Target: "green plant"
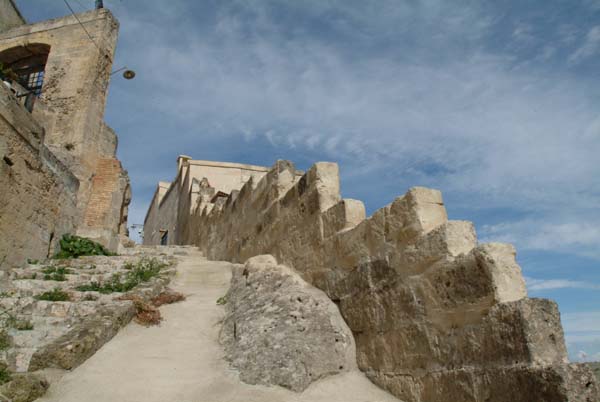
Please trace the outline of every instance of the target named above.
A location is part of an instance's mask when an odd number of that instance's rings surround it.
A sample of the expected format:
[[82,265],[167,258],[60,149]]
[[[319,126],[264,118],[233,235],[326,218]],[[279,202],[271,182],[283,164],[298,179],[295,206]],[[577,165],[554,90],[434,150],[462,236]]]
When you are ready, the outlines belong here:
[[94,301],[98,300],[98,297],[88,293],[88,294],[85,295],[82,300],[85,301]]
[[75,289],[78,291],[84,292],[93,291],[101,292],[102,288],[102,287],[99,282],[94,281],[87,284],[77,286]]
[[225,305],[227,303],[227,299],[226,296],[221,296],[223,297],[218,298],[216,302],[217,305]]
[[44,276],[44,280],[65,281],[67,280],[66,275],[74,272],[68,268],[62,267],[58,267],[50,266],[42,269],[42,271],[45,275]]
[[56,288],[51,291],[48,291],[35,296],[33,297],[37,300],[54,301],[69,301],[70,299],[70,295],[66,292],[60,289],[60,288]]
[[21,280],[32,280],[37,278],[37,273],[35,272],[32,273],[28,275],[25,275],[14,279]]
[[0,64],[0,78],[4,80],[5,79],[9,79],[15,81],[19,79],[18,75],[10,68],[3,65],[5,64],[1,63]]
[[17,320],[14,314],[13,314],[8,310],[4,309],[0,309],[0,327],[5,328],[13,328],[16,326]]
[[27,320],[18,320],[15,325],[15,329],[19,330],[20,331],[26,331],[33,330],[34,328],[33,324],[31,321]]
[[1,363],[0,366],[0,385],[2,385],[10,381],[11,381],[12,377],[11,373],[8,369],[7,365],[5,363]]
[[77,258],[81,256],[87,256],[102,255],[111,256],[116,254],[110,252],[100,244],[89,239],[73,235],[65,234],[60,241],[60,251],[53,257],[57,259]]
[[0,330],[0,351],[2,351],[8,349],[11,345],[12,344],[10,335],[9,335],[5,329],[1,329],[3,330]]
[[132,289],[136,286],[149,280],[159,275],[161,270],[168,265],[154,258],[143,258],[136,263],[130,266],[125,274],[116,273],[112,275],[110,279],[104,283],[92,282],[76,287],[76,290],[84,292],[87,291],[96,291],[105,294],[116,292],[126,292]]
[[39,264],[39,260],[35,259],[27,259],[27,264],[34,265],[35,265]]

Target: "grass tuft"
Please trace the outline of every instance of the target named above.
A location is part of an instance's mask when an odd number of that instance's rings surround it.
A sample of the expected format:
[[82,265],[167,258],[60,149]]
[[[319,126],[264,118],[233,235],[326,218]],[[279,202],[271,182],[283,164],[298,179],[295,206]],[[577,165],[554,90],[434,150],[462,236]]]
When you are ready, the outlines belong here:
[[44,273],[43,280],[65,281],[67,280],[66,275],[74,272],[68,268],[60,267],[49,266],[42,269],[42,273]]
[[12,380],[12,374],[8,369],[7,365],[3,363],[1,364],[0,365],[0,385],[2,385]]
[[56,288],[51,291],[49,291],[39,294],[33,297],[37,300],[54,301],[70,301],[70,295],[66,292],[60,289],[60,288]]
[[113,274],[109,280],[104,283],[92,282],[76,287],[76,290],[84,292],[89,291],[94,291],[106,294],[117,292],[125,292],[129,291],[139,284],[146,282],[159,275],[161,270],[168,265],[154,258],[143,258],[131,266],[125,274],[117,273]]
[[3,351],[9,348],[12,344],[11,338],[7,331],[5,329],[1,329],[3,330],[0,330],[0,351]]

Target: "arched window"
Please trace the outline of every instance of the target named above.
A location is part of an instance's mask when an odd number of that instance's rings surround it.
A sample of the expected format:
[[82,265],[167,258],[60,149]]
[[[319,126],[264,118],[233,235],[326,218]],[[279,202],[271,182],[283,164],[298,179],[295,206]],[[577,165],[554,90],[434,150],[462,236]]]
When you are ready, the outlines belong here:
[[0,52],[0,62],[2,66],[1,72],[3,76],[2,78],[16,81],[27,90],[37,96],[41,95],[44,76],[44,71],[50,50],[50,46],[45,44],[35,43],[10,48]]

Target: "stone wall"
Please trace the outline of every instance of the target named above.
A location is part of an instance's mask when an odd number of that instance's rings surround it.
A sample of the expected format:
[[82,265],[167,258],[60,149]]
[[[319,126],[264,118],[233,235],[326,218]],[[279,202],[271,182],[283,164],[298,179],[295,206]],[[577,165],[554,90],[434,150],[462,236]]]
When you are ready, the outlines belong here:
[[[48,51],[44,72],[44,80],[41,94],[33,106],[32,116],[45,130],[44,144],[79,180],[76,211],[76,233],[89,237],[116,251],[123,230],[122,217],[127,216],[126,211],[130,196],[127,173],[116,159],[117,137],[111,128],[103,120],[110,75],[118,32],[118,22],[107,9],[101,9],[79,14],[21,26],[0,33],[0,61],[8,66],[33,49],[37,52]],[[107,173],[106,166],[110,166],[111,173]]]
[[0,32],[25,24],[25,20],[17,8],[12,0],[0,0]]
[[0,269],[3,273],[7,268],[25,263],[27,259],[43,259],[53,252],[59,238],[65,233],[73,232],[76,222],[76,196],[79,184],[77,179],[43,144],[44,129],[33,119],[30,114],[4,86],[0,85],[0,224]]
[[507,401],[516,402],[547,401],[596,401],[598,388],[590,370],[584,366],[568,364],[562,328],[556,303],[547,300],[527,298],[525,285],[512,246],[505,244],[478,244],[471,222],[448,220],[441,193],[428,188],[414,188],[366,219],[363,202],[340,198],[338,168],[334,163],[317,163],[299,179],[291,162],[280,161],[259,181],[249,180],[238,193],[233,191],[224,202],[211,203],[200,197],[188,221],[192,228],[180,243],[198,245],[210,259],[242,262],[255,255],[272,254],[281,263],[292,267],[306,280],[324,291],[337,305],[355,336],[358,364],[371,380],[407,402]]

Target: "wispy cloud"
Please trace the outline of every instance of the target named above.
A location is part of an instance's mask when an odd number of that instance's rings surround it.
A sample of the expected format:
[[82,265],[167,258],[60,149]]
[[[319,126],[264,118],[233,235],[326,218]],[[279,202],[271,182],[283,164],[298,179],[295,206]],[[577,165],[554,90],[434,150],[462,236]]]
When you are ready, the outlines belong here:
[[483,225],[479,230],[482,241],[496,241],[514,243],[526,249],[542,250],[564,252],[569,251],[584,256],[600,259],[600,229],[597,218],[590,219],[584,216],[575,216],[565,217],[555,216],[547,218],[527,219],[490,225]]
[[565,279],[538,279],[526,277],[526,284],[529,291],[536,292],[551,290],[562,289],[585,289],[600,290],[600,284],[596,284],[583,281],[576,281]]
[[569,62],[575,64],[596,55],[600,54],[600,25],[594,27],[590,29],[586,36],[583,44],[574,52],[569,56]]

